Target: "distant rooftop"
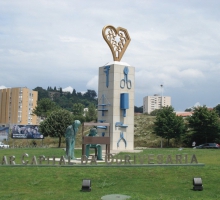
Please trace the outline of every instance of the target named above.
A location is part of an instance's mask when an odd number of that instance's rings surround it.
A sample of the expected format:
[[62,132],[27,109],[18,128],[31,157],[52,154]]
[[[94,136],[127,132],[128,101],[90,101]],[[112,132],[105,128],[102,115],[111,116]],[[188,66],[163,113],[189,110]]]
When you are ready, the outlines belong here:
[[192,116],[193,112],[176,112],[176,115],[179,116],[185,117]]

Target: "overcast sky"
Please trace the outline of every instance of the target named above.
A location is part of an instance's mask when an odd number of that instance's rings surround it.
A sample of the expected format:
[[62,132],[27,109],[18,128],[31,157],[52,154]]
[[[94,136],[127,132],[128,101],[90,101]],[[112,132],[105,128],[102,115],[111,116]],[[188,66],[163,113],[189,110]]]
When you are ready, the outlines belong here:
[[[39,86],[45,89],[49,86],[66,88],[70,86],[78,92],[84,91],[88,89],[97,90],[98,86],[98,68],[113,60],[111,52],[102,36],[102,28],[107,25],[120,26],[127,29],[131,38],[131,41],[121,61],[135,67],[135,106],[142,106],[144,97],[149,95],[160,94],[171,97],[172,105],[177,112],[198,104],[213,107],[220,103],[220,11],[220,1],[216,0],[140,0],[113,0],[109,1],[99,0],[23,0],[0,0],[0,87],[26,87],[33,89]],[[163,83],[163,92],[160,87]]]

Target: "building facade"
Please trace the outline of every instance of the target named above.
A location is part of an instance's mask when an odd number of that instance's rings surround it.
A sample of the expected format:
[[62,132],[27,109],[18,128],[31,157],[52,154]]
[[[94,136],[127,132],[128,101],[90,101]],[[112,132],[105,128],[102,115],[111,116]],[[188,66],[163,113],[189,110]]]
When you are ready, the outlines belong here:
[[0,125],[10,125],[10,126],[14,124],[26,125],[28,124],[33,125],[31,124],[36,125],[37,123],[37,116],[33,116],[32,113],[33,109],[36,107],[37,103],[38,93],[37,91],[33,91],[27,88],[23,87],[18,87],[16,88],[12,88],[0,89]]
[[143,113],[147,113],[149,114],[153,111],[157,109],[161,109],[162,107],[171,106],[171,97],[167,96],[163,96],[155,95],[153,96],[148,96],[144,97],[143,102]]

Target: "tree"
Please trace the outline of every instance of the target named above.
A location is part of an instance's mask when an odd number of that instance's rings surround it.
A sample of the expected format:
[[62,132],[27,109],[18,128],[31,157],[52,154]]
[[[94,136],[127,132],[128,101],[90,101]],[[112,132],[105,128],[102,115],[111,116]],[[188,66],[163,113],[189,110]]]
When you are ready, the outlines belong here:
[[174,110],[171,106],[167,107],[169,106],[165,107],[164,107],[157,113],[156,118],[156,120],[154,124],[154,130],[155,134],[163,138],[167,139],[168,143],[168,147],[169,145],[169,140],[172,138],[178,139],[181,135],[185,133],[185,125],[182,117],[180,116],[176,116],[175,112],[174,114]]
[[81,98],[83,96],[81,92],[77,92],[76,95]]
[[66,93],[66,98],[69,99],[71,98],[71,93],[69,92]]
[[88,111],[86,113],[86,121],[93,121],[93,120],[97,121],[97,112],[96,108],[94,104],[89,104],[88,109]]
[[153,110],[150,114],[152,116],[157,116],[157,113],[160,112],[161,109],[157,109]]
[[194,108],[192,116],[191,116],[187,118],[189,129],[192,133],[192,140],[195,140],[197,143],[198,144],[200,143],[213,142],[219,139],[220,137],[219,133],[220,129],[220,124],[218,115],[215,110],[210,110],[205,106],[200,106],[202,107],[198,107]]
[[46,90],[41,87],[37,87],[34,89],[33,90],[38,92],[38,101],[42,99],[43,98],[49,98],[49,94],[47,90]]
[[188,108],[184,110],[186,111],[184,112],[190,112],[194,110],[192,108]]
[[52,87],[50,86],[48,86],[48,91],[53,91]]
[[82,116],[84,113],[84,105],[80,103],[75,103],[73,106],[73,112],[74,116]]
[[74,119],[77,120],[81,121],[81,123],[85,122],[86,120],[84,114],[84,105],[80,103],[75,103],[73,106],[73,112],[72,112],[74,116]]
[[34,108],[33,113],[33,114],[37,116],[46,118],[50,112],[51,112],[59,108],[57,104],[48,98],[45,98],[41,99],[41,100],[37,102],[37,106]]
[[62,87],[59,88],[60,96],[64,95],[63,94]]
[[217,113],[220,118],[220,104],[217,105],[217,106],[213,108]]
[[93,90],[86,90],[88,91],[84,93],[83,96],[84,97],[88,99],[95,99],[97,97],[97,93]]
[[76,91],[77,90],[73,89],[72,94],[73,97],[77,96],[76,95]]
[[72,124],[74,120],[73,115],[68,111],[63,109],[59,109],[50,113],[48,117],[42,122],[41,122],[39,127],[40,129],[40,130],[44,136],[57,137],[59,138],[59,142],[58,147],[60,147],[61,143],[61,138],[65,136],[65,132],[67,127]]
[[137,113],[143,113],[143,106],[139,107],[134,106],[134,112]]

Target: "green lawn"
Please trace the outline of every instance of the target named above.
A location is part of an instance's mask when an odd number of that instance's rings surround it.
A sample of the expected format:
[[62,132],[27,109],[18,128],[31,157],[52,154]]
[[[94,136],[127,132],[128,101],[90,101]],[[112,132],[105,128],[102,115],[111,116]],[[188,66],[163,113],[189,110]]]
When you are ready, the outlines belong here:
[[[197,200],[208,200],[220,198],[219,186],[220,158],[220,150],[184,149],[180,151],[176,148],[170,149],[148,149],[138,154],[143,155],[154,154],[155,158],[159,154],[163,154],[165,158],[170,154],[174,159],[176,154],[186,154],[190,155],[195,154],[199,163],[206,163],[203,167],[190,166],[186,167],[161,167],[96,167],[56,167],[37,167],[9,167],[2,164],[0,168],[1,178],[0,185],[0,199],[26,200],[31,199],[47,200],[50,199],[56,200],[60,199],[89,200],[100,200],[102,196],[110,194],[122,194],[131,196],[131,200],[152,200]],[[50,148],[46,149],[36,148],[30,149],[0,149],[0,155],[1,161],[4,155],[8,157],[14,155],[16,158],[16,163],[20,164],[22,154],[29,153],[28,161],[34,156],[39,157],[40,155],[61,157],[60,156],[64,155],[64,150],[57,148]],[[203,182],[204,191],[192,191],[192,183],[193,177],[201,177]],[[86,178],[91,179],[92,185],[92,192],[81,192],[82,180]],[[76,150],[75,153],[78,158],[81,154],[81,150]]]

